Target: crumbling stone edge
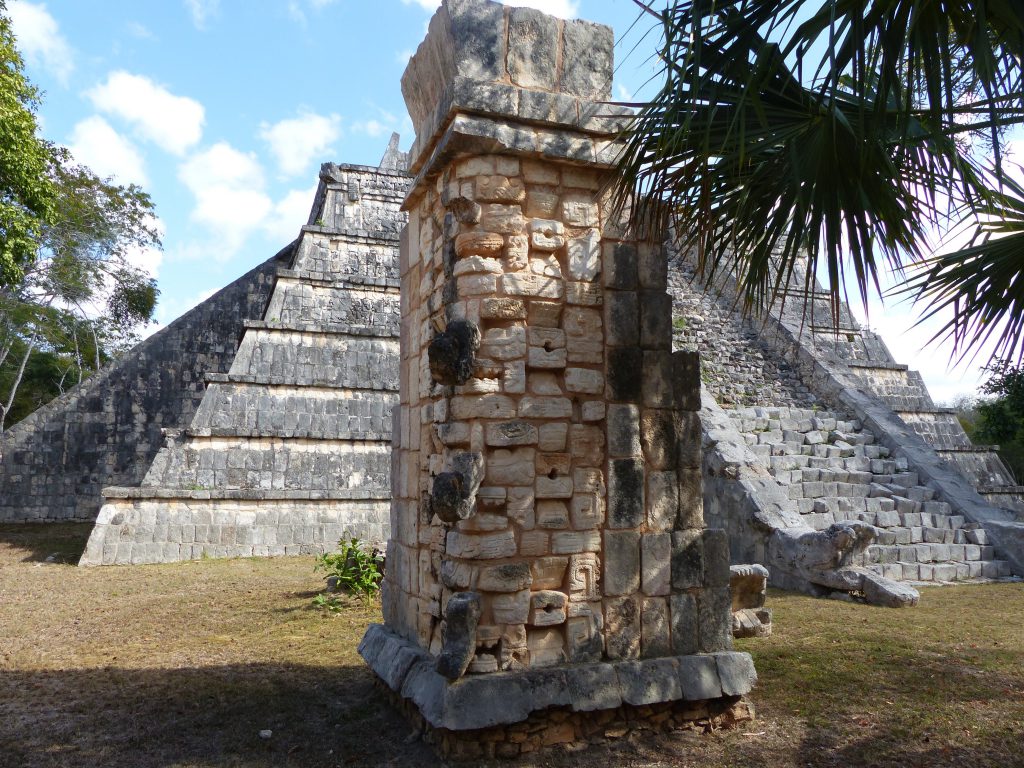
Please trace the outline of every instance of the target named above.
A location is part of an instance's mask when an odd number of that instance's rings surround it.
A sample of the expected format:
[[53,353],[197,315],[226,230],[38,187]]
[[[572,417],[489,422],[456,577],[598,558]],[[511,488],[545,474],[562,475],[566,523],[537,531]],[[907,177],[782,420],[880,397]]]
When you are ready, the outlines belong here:
[[376,623],[370,626],[357,650],[382,682],[403,699],[413,701],[429,726],[452,731],[472,730],[525,721],[533,711],[565,706],[575,713],[611,710],[624,705],[642,706],[674,701],[702,701],[739,697],[751,692],[757,678],[750,654],[731,651],[652,659],[608,661],[468,676],[451,683],[436,671],[436,659],[422,648]]

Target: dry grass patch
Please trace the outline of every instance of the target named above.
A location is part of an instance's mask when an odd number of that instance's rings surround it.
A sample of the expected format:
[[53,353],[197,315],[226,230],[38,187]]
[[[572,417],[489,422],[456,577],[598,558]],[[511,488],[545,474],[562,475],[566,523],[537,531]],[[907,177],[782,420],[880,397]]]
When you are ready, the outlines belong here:
[[[431,766],[440,764],[376,691],[355,650],[367,623],[379,620],[379,607],[354,601],[339,614],[313,609],[310,602],[320,585],[311,558],[210,561],[157,566],[81,569],[72,566],[89,527],[0,526],[0,766],[53,766]],[[925,589],[919,609],[897,611],[772,593],[776,636],[737,644],[753,653],[761,679],[753,697],[760,719],[732,732],[624,739],[581,755],[551,754],[522,765],[692,766],[1023,766],[1024,760],[1024,584]],[[263,728],[274,731],[269,741],[258,737]]]

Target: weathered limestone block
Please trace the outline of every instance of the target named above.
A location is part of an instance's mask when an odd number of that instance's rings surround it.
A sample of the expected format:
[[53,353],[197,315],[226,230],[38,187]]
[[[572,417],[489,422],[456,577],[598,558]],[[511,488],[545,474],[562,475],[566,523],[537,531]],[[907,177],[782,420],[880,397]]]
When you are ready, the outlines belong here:
[[733,627],[733,636],[737,638],[744,637],[763,637],[770,636],[772,631],[772,611],[764,607],[766,596],[768,576],[768,569],[761,565],[751,565],[734,565],[730,567],[730,589],[732,597]]

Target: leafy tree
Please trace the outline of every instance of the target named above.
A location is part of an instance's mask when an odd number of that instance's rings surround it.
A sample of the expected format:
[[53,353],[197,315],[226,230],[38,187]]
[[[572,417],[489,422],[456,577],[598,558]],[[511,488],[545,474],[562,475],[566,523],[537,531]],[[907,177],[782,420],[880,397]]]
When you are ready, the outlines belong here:
[[[733,270],[747,308],[768,305],[783,295],[801,264],[806,264],[803,290],[821,272],[836,317],[847,277],[865,303],[870,292],[881,292],[879,274],[886,267],[907,279],[901,289],[925,304],[924,314],[953,313],[936,338],[950,338],[955,351],[965,352],[991,337],[998,355],[1021,357],[1024,335],[1024,189],[1002,171],[1007,128],[1024,123],[1024,4],[1002,0],[670,0],[633,0],[661,25],[660,90],[649,103],[641,104],[620,163],[619,203],[630,206],[637,225],[674,225],[684,247],[691,248],[707,275]],[[974,229],[969,245],[937,258],[926,257],[929,232],[951,233],[964,225]]]
[[9,21],[4,14],[5,4],[0,0],[0,287],[8,286],[19,281],[25,266],[33,262],[42,225],[51,215],[56,193],[49,173],[52,157],[51,145],[38,137],[35,111],[38,105],[38,93],[24,76],[22,60],[16,48]]
[[119,186],[76,163],[68,151],[37,138],[34,112],[38,96],[22,75],[22,65],[0,0],[0,303],[0,430],[49,398],[96,371],[137,339],[136,326],[151,319],[158,293],[154,281],[131,262],[132,250],[160,246],[149,196],[136,185]]
[[1017,478],[1024,478],[1024,370],[1005,359],[992,361],[986,368],[990,375],[981,388],[982,392],[993,397],[979,401],[976,407],[978,416],[972,439],[999,445],[1001,457]]

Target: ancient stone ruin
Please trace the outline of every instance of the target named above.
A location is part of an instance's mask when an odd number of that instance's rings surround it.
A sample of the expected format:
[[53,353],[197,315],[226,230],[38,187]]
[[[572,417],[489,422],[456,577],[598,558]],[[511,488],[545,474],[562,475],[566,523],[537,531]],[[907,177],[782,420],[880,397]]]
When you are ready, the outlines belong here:
[[[709,287],[686,254],[650,242],[633,248],[592,187],[609,172],[620,113],[596,102],[607,97],[611,57],[608,35],[586,48],[570,35],[553,51],[544,45],[502,61],[469,57],[456,63],[452,47],[463,28],[439,20],[425,49],[434,62],[408,100],[418,131],[413,180],[395,138],[379,168],[325,164],[308,220],[294,243],[135,348],[124,358],[14,426],[0,438],[0,522],[96,521],[83,564],[166,562],[180,559],[321,552],[345,534],[382,542],[391,532],[391,410],[399,391],[399,234],[409,218],[400,206],[413,188],[417,206],[434,194],[458,225],[441,302],[455,308],[464,292],[518,284],[563,293],[532,299],[526,317],[484,318],[483,298],[466,299],[480,311],[417,331],[416,342],[428,344],[420,373],[483,403],[510,396],[519,421],[520,398],[545,398],[538,418],[574,424],[559,451],[514,430],[495,449],[513,473],[532,449],[536,482],[540,455],[572,453],[574,444],[636,414],[607,406],[602,418],[582,406],[603,396],[594,373],[604,374],[609,398],[643,372],[640,397],[673,391],[696,367],[663,368],[670,349],[700,353],[700,415],[685,424],[703,443],[702,465],[679,470],[680,503],[690,503],[702,477],[704,520],[727,532],[732,563],[764,565],[774,586],[889,605],[913,605],[916,585],[1024,575],[1023,490],[989,446],[972,446],[952,412],[935,407],[919,375],[896,362],[876,334],[859,327],[845,306],[834,329],[827,300],[796,275],[787,301],[744,319],[736,310],[736,287],[726,278]],[[473,444],[452,442],[432,471],[431,493],[448,518],[496,506],[486,460],[477,468],[478,435]],[[475,136],[466,156],[515,158],[519,176],[494,160],[492,190],[428,188],[457,157],[444,143],[448,136]],[[477,252],[461,258],[458,239],[497,205],[519,206],[523,230],[475,242]],[[664,438],[664,423],[643,414],[643,404],[612,397],[610,405],[641,407],[641,450]],[[544,36],[558,22],[517,9],[515,34]],[[543,518],[558,521],[564,503],[571,531],[574,499],[542,498]],[[607,434],[602,448],[626,475],[605,474],[605,486],[627,481],[630,455],[614,455]],[[626,321],[639,311],[638,339],[615,337],[611,319]],[[602,363],[569,359],[597,351],[580,342],[600,329]],[[522,379],[522,393],[486,390],[505,375]],[[649,278],[667,257],[668,299]],[[445,17],[493,13],[453,1]],[[555,319],[539,315],[543,301],[565,303]],[[571,293],[593,283],[603,305]],[[558,168],[529,178],[530,158]],[[493,359],[495,368],[478,376],[476,359]],[[525,348],[525,364],[500,358]],[[660,338],[671,313],[671,348]],[[565,354],[565,369],[540,366]]]
[[547,744],[584,741],[603,732],[608,715],[634,726],[744,717],[742,697],[756,680],[750,655],[733,651],[728,542],[724,531],[705,528],[702,512],[698,365],[695,353],[671,351],[671,304],[661,240],[641,240],[622,224],[600,191],[608,177],[620,122],[600,102],[610,99],[613,38],[608,28],[481,0],[448,0],[432,19],[428,33],[405,73],[402,87],[418,133],[409,168],[416,178],[404,205],[410,219],[402,238],[400,401],[394,412],[391,529],[383,596],[384,624],[370,627],[359,650],[392,694],[431,730],[443,749],[460,757],[509,756]]

